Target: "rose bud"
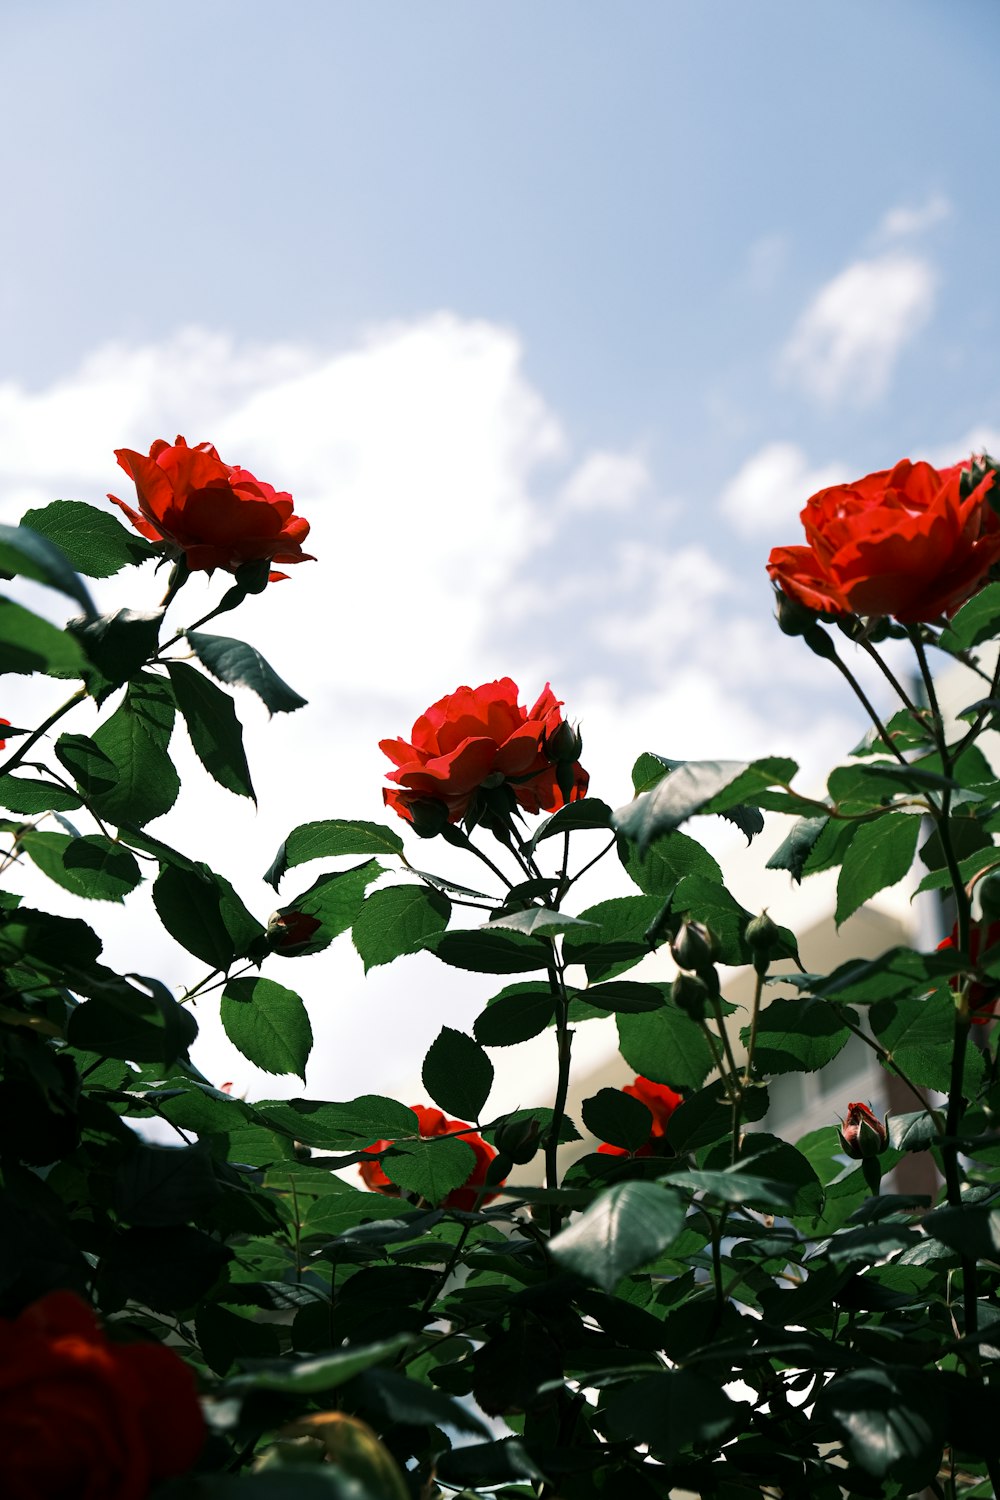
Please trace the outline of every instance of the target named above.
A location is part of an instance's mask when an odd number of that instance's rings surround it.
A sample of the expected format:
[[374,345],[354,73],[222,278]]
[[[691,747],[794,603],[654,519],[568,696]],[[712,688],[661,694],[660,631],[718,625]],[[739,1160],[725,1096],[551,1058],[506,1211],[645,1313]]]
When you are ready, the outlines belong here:
[[779,589],[775,589],[776,621],[784,634],[794,637],[804,635],[815,627],[817,620],[817,614],[791,598]]
[[759,974],[765,973],[776,950],[781,945],[781,931],[765,911],[748,921],[744,934],[745,939],[752,951],[754,966]]
[[498,1151],[509,1158],[513,1163],[522,1164],[531,1161],[537,1152],[540,1140],[540,1126],[537,1118],[531,1116],[521,1119],[507,1119],[497,1129],[494,1135],[494,1140]]
[[306,944],[320,928],[321,923],[317,918],[294,908],[275,911],[268,920],[267,929],[267,940],[272,951],[286,952]]
[[698,973],[703,976],[706,970],[711,970],[715,951],[715,941],[710,929],[702,923],[685,921],[681,925],[675,938],[670,946],[671,954],[680,968]]
[[887,1142],[887,1132],[885,1124],[862,1102],[848,1103],[847,1112],[840,1133],[842,1148],[847,1155],[855,1159],[863,1159],[878,1156],[885,1150]]
[[983,918],[993,922],[1000,917],[1000,873],[994,872],[978,883],[977,888]]
[[694,1021],[698,1022],[703,1021],[710,993],[702,980],[690,974],[679,974],[674,979],[671,992],[674,1003]]

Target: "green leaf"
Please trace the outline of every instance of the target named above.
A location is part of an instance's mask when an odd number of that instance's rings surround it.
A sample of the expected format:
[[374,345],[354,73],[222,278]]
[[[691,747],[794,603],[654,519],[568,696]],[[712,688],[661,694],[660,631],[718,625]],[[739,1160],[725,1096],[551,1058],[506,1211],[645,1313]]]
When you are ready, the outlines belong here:
[[313,1395],[336,1389],[374,1365],[392,1360],[412,1342],[412,1335],[404,1333],[380,1342],[360,1346],[292,1363],[285,1358],[272,1368],[258,1367],[252,1371],[236,1375],[227,1382],[226,1391],[271,1390],[298,1396]]
[[[815,1216],[822,1210],[824,1196],[823,1188],[808,1158],[790,1144],[766,1132],[754,1131],[744,1134],[741,1145],[739,1168],[759,1175],[778,1185],[785,1193],[784,1201],[790,1205],[789,1212],[795,1216]],[[773,1198],[769,1204],[763,1203],[764,1210],[774,1209],[776,1202]]]
[[338,936],[352,926],[362,909],[366,889],[385,872],[377,860],[370,859],[345,871],[335,872],[322,876],[306,891],[299,896],[285,911],[300,911],[317,919],[322,925],[306,945],[296,949],[297,956],[322,951]]
[[27,675],[38,672],[60,677],[83,677],[86,669],[86,658],[77,640],[65,630],[61,630],[48,621],[6,598],[0,597],[0,672]]
[[48,811],[72,811],[82,806],[81,797],[61,786],[44,780],[6,774],[0,777],[0,807],[19,813],[32,815]]
[[210,1368],[218,1375],[225,1375],[236,1361],[248,1362],[277,1358],[280,1348],[276,1329],[272,1325],[260,1323],[254,1316],[244,1316],[215,1302],[201,1305],[195,1316],[195,1333],[199,1347]]
[[573,998],[582,1000],[600,1012],[643,1013],[661,1008],[665,1004],[667,992],[666,987],[655,984],[624,981],[611,981],[576,991]]
[[71,1012],[67,1026],[67,1038],[72,1046],[111,1057],[143,1062],[172,1064],[178,1057],[185,1056],[198,1031],[195,1017],[176,1002],[168,990],[157,981],[143,976],[131,976],[103,986],[99,996],[88,1000]]
[[921,1372],[881,1368],[851,1371],[837,1376],[822,1391],[817,1401],[817,1416],[842,1435],[850,1459],[878,1481],[894,1478],[903,1484],[907,1493],[924,1488],[937,1473],[942,1441],[943,1403],[931,1399]]
[[944,649],[955,652],[967,650],[988,640],[994,639],[1000,629],[1000,583],[989,583],[964,604],[952,619],[940,638],[940,644]]
[[74,599],[89,618],[95,614],[93,603],[84,582],[74,571],[66,555],[59,546],[33,529],[24,526],[14,527],[0,523],[0,573],[12,576],[22,576],[56,589]]
[[[792,1071],[812,1072],[822,1067],[836,1056],[847,1042],[850,1032],[826,1001],[815,999],[792,999],[776,998],[759,1015],[754,1061],[758,1071],[765,1075],[786,1073]],[[746,1026],[741,1032],[741,1039],[746,1046],[750,1028]]]
[[301,825],[294,829],[282,844],[264,878],[277,892],[282,877],[289,869],[318,858],[360,854],[373,855],[400,854],[403,849],[403,841],[394,831],[383,825],[365,821],[337,819],[313,822]]
[[305,1069],[313,1044],[313,1035],[305,1007],[299,995],[269,979],[245,977],[229,980],[222,994],[220,1016],[225,1033],[242,1054],[257,1067],[271,1074],[293,1074],[305,1081]]
[[164,613],[162,609],[149,613],[140,613],[125,608],[89,621],[71,620],[66,628],[82,646],[91,668],[86,675],[88,690],[98,704],[102,704],[115,688],[135,676],[157,652],[159,633]]
[[29,510],[21,519],[21,524],[58,545],[74,569],[90,578],[104,578],[112,576],[128,565],[137,565],[159,554],[159,549],[121,524],[112,514],[84,502],[59,499],[41,508]]
[[666,1004],[655,1011],[639,1014],[620,1013],[616,1018],[622,1056],[637,1074],[676,1089],[697,1089],[713,1066],[712,1054],[704,1033],[698,1024],[672,1004]]
[[769,787],[789,781],[797,769],[796,762],[783,758],[766,758],[751,763],[730,761],[691,761],[680,764],[648,791],[641,792],[637,799],[614,812],[613,825],[644,852],[654,838],[674,830],[690,817],[700,813],[723,813],[751,800],[753,796]]
[[717,1384],[688,1370],[665,1370],[602,1394],[599,1420],[608,1436],[614,1440],[647,1443],[654,1456],[662,1462],[672,1463],[683,1450],[717,1445],[734,1429],[741,1410]]
[[170,935],[188,951],[214,969],[227,970],[236,958],[250,955],[264,936],[264,928],[247,910],[229,883],[202,863],[194,872],[173,865],[163,865],[153,887],[153,899],[159,918]]
[[236,714],[232,699],[201,673],[184,663],[170,663],[168,669],[177,705],[184,719],[195,752],[209,774],[221,785],[230,791],[256,801],[243,744],[242,725]]
[[599,924],[601,931],[592,938],[574,933],[566,937],[564,945],[565,963],[583,963],[590,981],[613,978],[629,969],[651,950],[645,934],[661,912],[663,904],[659,897],[642,895],[616,898],[598,903],[582,912],[580,918]]
[[907,874],[913,861],[920,832],[920,817],[895,811],[860,826],[844,856],[838,884],[838,895],[835,919],[838,927],[878,891],[895,884]]
[[642,1101],[615,1088],[601,1088],[597,1094],[583,1101],[581,1111],[584,1124],[598,1140],[620,1147],[631,1152],[646,1144],[651,1135],[653,1120],[652,1113]]
[[492,1088],[494,1073],[493,1064],[480,1045],[466,1034],[446,1026],[441,1029],[424,1058],[422,1073],[423,1084],[434,1101],[446,1114],[477,1121]]
[[399,956],[419,951],[426,938],[442,931],[447,925],[451,912],[451,902],[440,892],[422,885],[412,884],[392,887],[372,893],[365,901],[352,927],[352,939],[355,947],[364,962],[365,970],[391,962]]
[[581,936],[581,929],[589,928],[595,933],[599,930],[597,924],[573,917],[545,907],[531,907],[526,910],[513,912],[494,919],[483,925],[482,931],[511,930],[539,937],[550,938],[559,934],[570,933]]
[[62,733],[56,742],[55,756],[74,779],[84,796],[89,799],[115,789],[118,773],[114,763],[92,739],[85,735]]
[[260,1102],[254,1107],[264,1121],[306,1145],[329,1151],[352,1151],[385,1139],[390,1140],[419,1134],[418,1120],[412,1110],[389,1098],[365,1095],[348,1102],[328,1102],[300,1099]]
[[641,856],[636,845],[623,839],[619,840],[618,850],[622,863],[630,877],[644,893],[666,899],[671,896],[680,880],[686,875],[697,874],[721,883],[723,878],[721,869],[714,857],[695,840],[683,833],[676,831],[658,838]]
[[[716,940],[717,956],[722,963],[734,965],[749,961],[751,953],[743,935],[752,914],[739,903],[723,885],[697,875],[684,877],[677,887],[672,903],[673,911],[710,927]],[[784,952],[789,952],[787,943]]]
[[137,1143],[114,1174],[114,1202],[117,1216],[128,1224],[157,1226],[181,1224],[197,1219],[212,1209],[221,1192],[209,1155],[202,1145],[168,1148]]
[[925,1215],[921,1221],[921,1227],[936,1239],[969,1259],[996,1261],[1000,1258],[1000,1209],[986,1204],[963,1204],[958,1206],[946,1206]]
[[607,1292],[613,1292],[624,1277],[667,1250],[683,1226],[685,1211],[681,1198],[667,1188],[649,1182],[622,1182],[608,1189],[575,1221],[549,1241],[549,1252],[560,1267],[573,1272]]
[[[730,1140],[732,1134],[733,1106],[721,1078],[695,1093],[681,1103],[672,1113],[667,1123],[666,1132],[667,1141],[678,1155],[686,1154],[721,1140]],[[744,1091],[742,1115],[743,1123],[753,1123],[765,1116],[770,1105],[767,1088],[756,1083]]]
[[476,1039],[482,1046],[508,1046],[530,1039],[545,1030],[553,1016],[555,1002],[550,988],[546,985],[523,983],[508,986],[489,1002],[486,1009],[477,1017],[473,1028]]
[[280,678],[256,649],[246,643],[230,638],[189,631],[186,638],[200,661],[217,679],[228,684],[246,686],[257,694],[271,713],[293,711],[305,705],[307,700],[303,699]]
[[[955,1021],[954,1002],[949,994],[938,991],[926,997],[915,995],[899,1000],[881,1001],[872,1006],[870,1013],[872,1030],[887,1052],[886,1062],[894,1060],[914,1083],[946,1093],[949,1089]],[[963,1088],[968,1098],[975,1096],[984,1074],[983,1056],[976,1047],[967,1048]]]
[[459,1138],[436,1137],[408,1141],[400,1151],[387,1156],[382,1160],[382,1168],[391,1181],[408,1192],[417,1194],[431,1204],[439,1204],[452,1191],[463,1186],[472,1174],[477,1161],[471,1145]]
[[503,974],[543,970],[551,960],[551,944],[513,932],[490,932],[483,930],[460,930],[433,935],[422,945],[447,964],[480,973]]
[[108,821],[141,826],[169,810],[173,805],[179,790],[179,778],[167,752],[174,716],[174,702],[169,684],[159,677],[145,673],[129,684],[122,704],[95,732],[92,742],[115,767],[118,779],[110,788],[92,794],[91,800],[98,815]]
[[562,833],[586,829],[611,829],[611,808],[598,798],[586,797],[581,800],[566,805],[544,820],[535,831],[527,846],[527,853],[531,856],[540,842]]
[[[805,865],[819,838],[830,822],[826,817],[819,816],[799,819],[768,861],[765,868],[788,871],[797,883],[801,882]],[[849,826],[841,824],[840,829]]]
[[140,884],[142,875],[134,856],[125,848],[102,835],[75,837],[49,832],[32,832],[22,836],[20,844],[40,870],[59,885],[84,898],[122,902],[125,896]]

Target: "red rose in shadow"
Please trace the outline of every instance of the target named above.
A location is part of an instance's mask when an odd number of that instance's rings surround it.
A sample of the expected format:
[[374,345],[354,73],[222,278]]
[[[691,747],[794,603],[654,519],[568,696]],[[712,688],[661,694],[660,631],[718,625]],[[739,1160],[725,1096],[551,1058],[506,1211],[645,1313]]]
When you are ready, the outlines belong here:
[[[472,1132],[455,1137],[469,1144],[475,1155],[475,1162],[469,1176],[463,1184],[449,1192],[438,1206],[472,1211],[490,1202],[498,1195],[494,1191],[481,1194],[476,1190],[485,1183],[488,1167],[498,1153],[476,1133]],[[414,1104],[412,1108],[418,1119],[420,1136],[424,1138],[446,1135],[456,1131],[468,1131],[469,1127],[460,1121],[448,1119],[439,1109]],[[400,1196],[400,1188],[387,1177],[378,1161],[360,1163],[359,1170],[365,1184],[369,1189],[391,1196]],[[370,1152],[381,1151],[395,1142],[382,1139],[365,1149]]]

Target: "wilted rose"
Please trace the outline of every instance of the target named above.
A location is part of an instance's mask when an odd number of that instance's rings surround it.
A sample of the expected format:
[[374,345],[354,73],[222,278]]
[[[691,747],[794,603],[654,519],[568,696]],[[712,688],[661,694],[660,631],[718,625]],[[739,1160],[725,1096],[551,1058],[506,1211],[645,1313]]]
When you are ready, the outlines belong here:
[[518,704],[518,688],[509,677],[475,688],[463,687],[437,701],[414,723],[411,741],[385,739],[379,746],[398,768],[386,775],[398,785],[383,790],[384,801],[411,823],[423,816],[422,804],[433,803],[445,806],[448,821],[455,823],[469,813],[482,787],[507,787],[518,805],[530,813],[554,810],[585,795],[590,779],[579,763],[565,762],[567,743],[558,701],[548,684],[529,712]]
[[933,620],[953,612],[985,582],[989,570],[1000,558],[1000,519],[987,498],[996,474],[989,469],[963,499],[963,464],[937,471],[929,463],[902,460],[890,471],[880,471],[850,484],[829,487],[812,496],[801,513],[808,545],[773,548],[767,567],[771,577],[785,595],[814,612],[894,617],[904,623]]
[[863,1103],[854,1102],[848,1104],[840,1135],[843,1150],[849,1156],[856,1159],[870,1158],[881,1154],[887,1145],[887,1132],[885,1124]]
[[[166,542],[176,554],[184,553],[189,570],[211,572],[217,568],[233,572],[244,563],[263,560],[287,565],[313,559],[301,549],[310,528],[308,522],[292,514],[292,496],[256,479],[248,470],[223,463],[213,445],[204,442],[191,449],[180,435],[172,445],[160,439],[153,443],[148,456],[127,449],[115,450],[119,464],[136,484],[139,511],[112,495],[107,496],[125,513],[142,536],[152,542]],[[271,572],[271,580],[288,576]]]
[[663,1140],[668,1122],[675,1109],[683,1102],[682,1097],[668,1086],[654,1082],[640,1075],[636,1077],[633,1083],[622,1088],[622,1092],[638,1100],[649,1109],[652,1117],[649,1139],[632,1152],[620,1146],[604,1143],[598,1147],[599,1154],[642,1157],[662,1154]]
[[62,1290],[49,1293],[11,1321],[0,1320],[0,1469],[5,1500],[145,1500],[154,1482],[190,1470],[204,1445],[205,1429],[192,1372],[179,1356],[157,1343],[110,1343],[90,1308],[75,1293]]
[[[967,1002],[972,1024],[985,1025],[993,1018],[997,1001],[1000,996],[1000,981],[993,979],[983,981],[975,980],[968,985]],[[973,924],[969,936],[969,958],[973,964],[977,963],[981,952],[985,952],[1000,943],[1000,920],[987,925],[984,944],[981,924]],[[938,945],[938,952],[958,948],[958,928],[956,923],[950,935]],[[957,976],[951,981],[954,986],[958,986],[959,980]]]
[[[412,1109],[418,1120],[419,1134],[423,1139],[467,1131],[456,1138],[470,1145],[475,1155],[475,1162],[470,1174],[463,1184],[449,1192],[438,1206],[448,1208],[471,1210],[481,1207],[497,1196],[495,1192],[480,1193],[478,1189],[485,1183],[489,1165],[498,1153],[463,1122],[449,1119],[439,1109],[413,1104]],[[401,1189],[387,1177],[378,1161],[360,1163],[359,1170],[366,1187],[390,1196],[399,1196]],[[370,1152],[382,1151],[396,1142],[381,1140],[364,1149]]]

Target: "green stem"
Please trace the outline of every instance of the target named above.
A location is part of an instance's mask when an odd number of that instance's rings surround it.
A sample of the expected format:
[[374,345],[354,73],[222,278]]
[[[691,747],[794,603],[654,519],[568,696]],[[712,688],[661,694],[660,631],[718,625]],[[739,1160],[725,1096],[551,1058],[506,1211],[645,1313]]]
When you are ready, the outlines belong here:
[[81,687],[57,709],[34,731],[22,740],[18,748],[0,767],[0,775],[7,774],[23,761],[26,755],[44,734],[77,704],[87,696],[86,687]]
[[[557,1082],[552,1116],[545,1148],[546,1185],[551,1191],[559,1187],[558,1152],[559,1140],[568,1094],[573,1033],[568,1024],[569,1001],[562,971],[553,949],[553,958],[548,968],[550,985],[555,999],[555,1023],[557,1043]],[[558,1233],[562,1220],[562,1214],[557,1204],[552,1204],[549,1211],[550,1236]]]
[[888,749],[903,766],[909,764],[889,734],[885,726],[855,676],[836,652],[835,647],[829,658],[845,678],[870,718],[880,737]]
[[868,1034],[849,1017],[846,1007],[835,1001],[830,1001],[835,1013],[842,1024],[867,1046],[876,1053],[884,1066],[896,1074],[904,1085],[911,1091],[923,1110],[930,1115],[939,1133],[944,1133],[944,1124],[940,1112],[929,1106],[923,1094],[882,1044],[876,1039]]
[[752,1067],[757,1035],[763,988],[767,970],[756,970],[756,979],[747,1047],[747,1054],[743,1076],[743,1083],[744,1087],[748,1086],[751,1080]]

